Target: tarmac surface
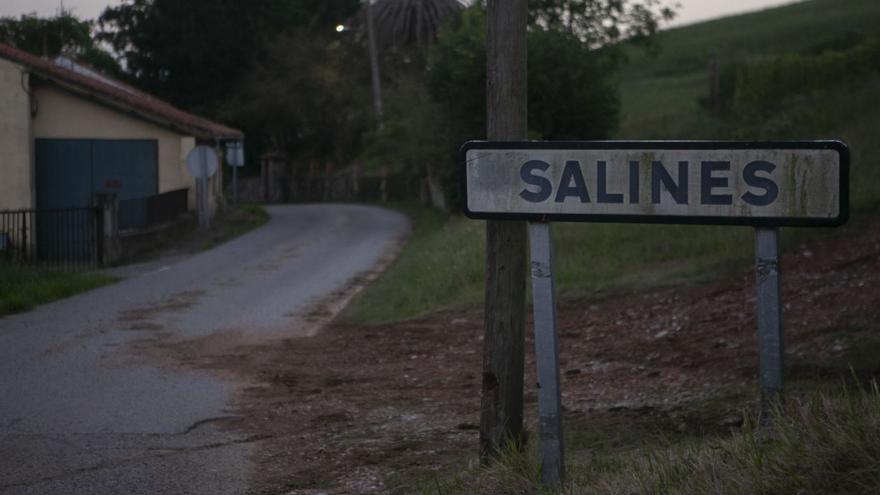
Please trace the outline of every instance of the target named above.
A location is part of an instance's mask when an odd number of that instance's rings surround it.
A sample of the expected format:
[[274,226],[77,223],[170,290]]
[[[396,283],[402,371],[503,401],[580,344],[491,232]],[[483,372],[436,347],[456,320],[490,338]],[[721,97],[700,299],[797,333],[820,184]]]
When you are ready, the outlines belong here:
[[144,343],[158,338],[172,342],[226,334],[249,340],[305,335],[315,331],[308,318],[309,309],[344,289],[357,276],[373,269],[394,248],[410,226],[405,216],[381,208],[352,205],[300,205],[268,207],[272,219],[264,226],[226,244],[194,256],[116,269],[123,281],[21,314],[0,318],[0,494],[194,493],[231,494],[246,492],[252,472],[252,455],[264,439],[219,428],[216,424],[235,415],[231,403],[238,385],[231,377],[173,366],[141,351]]

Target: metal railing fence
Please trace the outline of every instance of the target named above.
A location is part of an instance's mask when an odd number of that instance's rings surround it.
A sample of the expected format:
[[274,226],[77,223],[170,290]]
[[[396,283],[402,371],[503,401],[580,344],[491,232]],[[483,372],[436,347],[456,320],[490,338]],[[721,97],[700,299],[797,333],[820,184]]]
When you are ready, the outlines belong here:
[[104,231],[102,210],[96,208],[68,208],[62,209],[0,211],[0,260],[8,262],[64,270],[84,270],[99,267],[103,260],[103,251]]

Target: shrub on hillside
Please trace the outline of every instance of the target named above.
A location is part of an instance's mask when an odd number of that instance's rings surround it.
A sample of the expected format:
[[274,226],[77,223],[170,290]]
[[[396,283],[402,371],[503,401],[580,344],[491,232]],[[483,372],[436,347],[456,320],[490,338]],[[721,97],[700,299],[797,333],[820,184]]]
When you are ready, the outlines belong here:
[[829,87],[842,82],[861,79],[880,70],[880,38],[876,37],[867,40],[845,51],[826,51],[817,55],[793,54],[755,60],[741,65],[737,72],[733,101],[733,105],[737,112],[744,114],[760,114],[778,107],[779,103],[789,97]]

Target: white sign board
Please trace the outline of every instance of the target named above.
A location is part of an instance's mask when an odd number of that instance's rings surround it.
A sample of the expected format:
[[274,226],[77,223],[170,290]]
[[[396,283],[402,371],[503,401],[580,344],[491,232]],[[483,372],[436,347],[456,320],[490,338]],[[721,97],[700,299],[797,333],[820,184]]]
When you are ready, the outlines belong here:
[[245,165],[244,154],[244,147],[242,141],[231,141],[226,144],[226,163],[232,167],[241,167]]
[[761,226],[810,225],[840,225],[846,221],[848,198],[848,149],[838,141],[763,143],[733,142],[646,142],[468,142],[463,148],[465,165],[466,213],[470,218],[658,223],[737,224]]
[[192,149],[187,156],[186,161],[188,170],[193,177],[198,178],[208,178],[212,176],[217,172],[219,165],[219,159],[214,149],[208,146],[201,145]]

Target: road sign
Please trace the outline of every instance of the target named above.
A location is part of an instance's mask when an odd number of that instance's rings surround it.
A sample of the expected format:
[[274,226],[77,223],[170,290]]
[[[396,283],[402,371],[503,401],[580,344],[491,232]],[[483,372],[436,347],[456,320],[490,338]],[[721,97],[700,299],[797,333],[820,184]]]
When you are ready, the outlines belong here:
[[841,225],[846,221],[848,198],[848,150],[844,144],[836,141],[765,143],[760,142],[468,142],[463,148],[465,160],[466,213],[470,218],[610,222],[728,224],[775,226]]
[[244,148],[244,142],[241,140],[225,141],[226,155],[226,161],[229,166],[232,167],[233,177],[233,185],[232,189],[233,193],[233,203],[238,204],[238,168],[243,167],[245,163]]
[[216,173],[219,166],[219,159],[214,149],[208,146],[202,145],[192,149],[187,156],[186,160],[187,168],[192,176],[198,178],[208,178],[212,176]]
[[531,257],[542,474],[544,484],[557,484],[564,474],[564,452],[551,226],[549,220],[574,221],[754,225],[756,234],[757,319],[761,392],[761,422],[768,423],[772,412],[782,403],[784,342],[782,328],[778,233],[778,226],[833,226],[845,223],[848,212],[849,151],[844,143],[833,141],[763,143],[749,142],[473,142],[463,145],[466,200],[465,214],[476,219],[529,220]]
[[214,149],[208,146],[202,145],[194,148],[190,151],[186,159],[187,167],[191,175],[198,179],[196,185],[197,200],[200,226],[204,229],[210,228],[210,207],[208,199],[208,190],[209,186],[208,179],[214,175],[217,171],[219,166],[219,159]]
[[241,167],[245,165],[244,154],[244,143],[241,141],[228,141],[225,143],[226,153],[226,163],[232,167]]

